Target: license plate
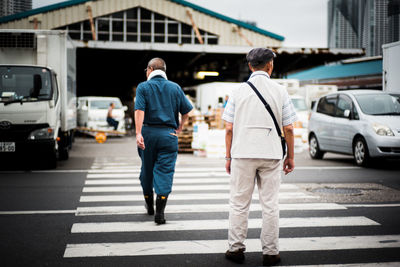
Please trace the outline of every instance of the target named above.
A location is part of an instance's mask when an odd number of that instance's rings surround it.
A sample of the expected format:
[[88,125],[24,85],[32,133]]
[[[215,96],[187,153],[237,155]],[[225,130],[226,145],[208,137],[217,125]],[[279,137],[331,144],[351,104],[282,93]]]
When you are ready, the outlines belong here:
[[0,142],[0,152],[15,152],[15,142]]

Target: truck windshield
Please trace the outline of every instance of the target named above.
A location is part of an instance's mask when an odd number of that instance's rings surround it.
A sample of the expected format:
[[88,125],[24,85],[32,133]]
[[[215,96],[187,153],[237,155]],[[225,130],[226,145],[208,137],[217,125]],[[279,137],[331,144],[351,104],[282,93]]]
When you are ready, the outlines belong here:
[[115,105],[115,109],[121,109],[122,107],[121,103],[118,101],[116,101],[111,99],[109,100],[91,100],[90,104],[90,108],[93,109],[108,109],[111,103],[114,103]]
[[394,96],[387,94],[363,94],[361,95],[357,95],[355,96],[360,107],[363,113],[370,115],[400,115],[400,104],[399,100]]
[[0,102],[16,102],[35,101],[50,100],[52,96],[51,75],[49,70],[45,68],[17,66],[0,66]]

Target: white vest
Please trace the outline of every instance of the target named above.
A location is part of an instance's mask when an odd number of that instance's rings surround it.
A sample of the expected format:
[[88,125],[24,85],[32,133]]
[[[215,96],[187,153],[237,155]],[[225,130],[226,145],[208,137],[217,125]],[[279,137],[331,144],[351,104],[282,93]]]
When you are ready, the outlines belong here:
[[[232,93],[235,107],[233,127],[233,136],[231,154],[232,158],[254,158],[277,159],[282,159],[282,150],[280,137],[278,135],[273,120],[267,110],[251,87],[247,83],[243,83],[239,88],[235,89]],[[267,78],[265,72],[257,71],[249,80],[258,90],[270,106],[274,114],[279,125],[282,130],[282,108],[285,100],[286,88]]]

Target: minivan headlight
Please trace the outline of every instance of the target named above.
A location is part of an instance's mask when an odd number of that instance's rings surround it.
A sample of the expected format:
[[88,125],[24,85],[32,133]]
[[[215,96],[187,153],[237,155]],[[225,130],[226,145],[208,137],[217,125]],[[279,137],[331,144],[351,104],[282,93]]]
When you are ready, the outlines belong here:
[[42,129],[38,129],[31,132],[28,138],[30,140],[50,139],[53,139],[54,135],[54,130],[51,128],[40,128]]
[[380,124],[376,123],[375,122],[372,126],[376,134],[383,136],[394,136],[394,134],[392,130],[388,127],[385,125]]

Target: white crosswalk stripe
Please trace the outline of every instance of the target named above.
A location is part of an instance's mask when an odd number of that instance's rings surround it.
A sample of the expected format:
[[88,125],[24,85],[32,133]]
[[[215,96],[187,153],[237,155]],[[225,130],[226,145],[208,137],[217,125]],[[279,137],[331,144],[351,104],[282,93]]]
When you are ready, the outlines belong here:
[[[228,224],[228,220],[185,220],[181,221],[169,221],[166,225],[161,228],[152,222],[122,222],[100,223],[78,223],[73,225],[71,232],[74,233],[85,233],[108,232],[139,232],[156,231],[197,230],[211,230],[226,229]],[[280,218],[280,228],[301,227],[312,227],[345,226],[359,226],[378,225],[380,224],[363,216],[356,216],[352,217],[329,217],[307,218]],[[260,228],[263,219],[249,219],[248,229]]]
[[[142,214],[145,212],[142,204],[138,206],[105,206],[83,207],[78,207],[76,213],[77,216],[100,215]],[[192,205],[168,205],[165,211],[166,214],[171,213],[196,213],[219,212],[228,212],[229,208],[229,204],[199,204],[195,205],[191,204]],[[292,203],[290,204],[280,204],[279,207],[281,211],[288,210],[338,210],[347,209],[344,206],[333,203]],[[250,207],[250,211],[261,211],[261,204],[253,203]]]
[[[184,185],[177,183],[177,185],[173,186],[173,192],[199,191],[207,191],[207,192],[215,190],[220,190],[229,191],[229,184],[225,184],[199,185]],[[96,192],[142,192],[142,189],[140,185],[135,186],[88,186],[83,188],[83,193]],[[288,185],[287,187],[283,183],[283,188],[288,188],[292,189],[295,187],[292,185]]]
[[[88,257],[111,256],[132,256],[155,255],[197,254],[225,253],[227,245],[227,240],[196,240],[192,241],[173,241],[151,242],[136,242],[114,243],[75,244],[67,245],[64,257]],[[381,236],[349,236],[327,237],[295,238],[280,238],[280,251],[309,251],[332,250],[364,249],[385,248],[396,248],[400,246],[400,235],[385,235]],[[260,241],[257,239],[248,239],[246,242],[246,252],[260,252]]]
[[[227,231],[229,224],[227,218],[229,206],[229,177],[222,168],[177,167],[174,177],[173,191],[169,198],[166,210],[167,224],[159,226],[154,223],[151,217],[133,217],[131,221],[119,220],[126,215],[140,216],[145,214],[144,201],[139,179],[140,168],[133,165],[123,157],[114,161],[97,160],[88,173],[80,200],[80,205],[76,210],[76,218],[85,218],[84,222],[77,222],[72,225],[71,233],[75,238],[79,237],[80,242],[67,244],[64,255],[65,258],[171,255],[184,256],[188,254],[207,254],[224,253],[227,248],[227,239],[176,240],[140,242],[135,240],[98,243],[84,242],[87,235],[106,235],[112,233],[134,233],[138,234],[153,233],[157,234],[173,232],[177,235],[182,231]],[[326,216],[327,212],[347,211],[351,205],[322,202],[319,197],[304,190],[296,184],[281,183],[280,192],[280,210],[301,214],[312,211],[326,212],[324,216],[316,217],[280,217],[280,229],[309,229],[313,228],[322,229],[326,228],[345,229],[353,227],[380,227],[380,223],[363,216]],[[345,235],[280,238],[280,251],[285,252],[308,251],[319,251],[369,249],[400,248],[400,235],[353,235]],[[246,242],[246,252],[261,252],[260,240],[249,238]],[[399,266],[399,262],[391,262],[384,265],[377,263],[361,264],[319,265],[317,266]],[[258,201],[258,192],[255,188],[250,211],[260,213],[261,207]],[[250,217],[248,229],[260,230],[263,219]],[[217,213],[225,219],[213,218]],[[112,215],[116,218],[111,221]]]
[[[143,201],[144,199],[142,195],[103,195],[99,196],[95,195],[96,196],[83,196],[80,198],[80,202],[99,202],[132,201]],[[218,200],[222,199],[227,200],[229,199],[229,193],[213,193],[215,194],[207,193],[201,194],[173,194],[169,197],[169,201],[174,200]],[[300,192],[283,192],[279,194],[279,199],[314,199],[319,198],[316,196],[308,195],[304,193]],[[258,194],[254,194],[252,199],[259,199]]]

